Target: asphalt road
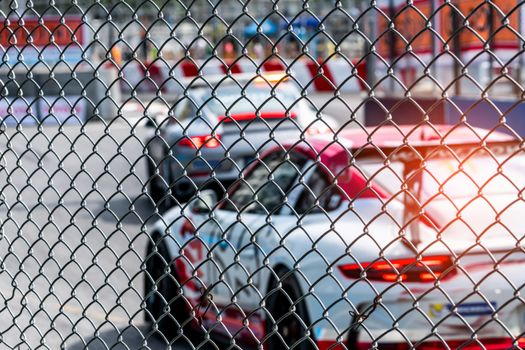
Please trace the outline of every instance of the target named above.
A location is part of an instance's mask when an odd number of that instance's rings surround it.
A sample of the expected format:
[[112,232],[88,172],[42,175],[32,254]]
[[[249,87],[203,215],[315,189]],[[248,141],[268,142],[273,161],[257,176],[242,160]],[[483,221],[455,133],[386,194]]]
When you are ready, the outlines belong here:
[[[151,332],[143,320],[143,271],[142,261],[148,239],[147,225],[158,219],[161,215],[147,195],[144,185],[147,178],[143,143],[149,132],[139,121],[140,115],[130,113],[125,120],[116,120],[110,123],[90,123],[85,126],[58,126],[7,128],[0,133],[0,182],[3,186],[0,192],[0,348],[84,349],[165,349],[169,347]],[[315,95],[310,98],[316,105],[337,118],[340,123],[356,125],[346,104],[359,105],[360,97],[346,96],[332,101],[333,95]],[[190,349],[194,347],[179,343],[173,349]]]

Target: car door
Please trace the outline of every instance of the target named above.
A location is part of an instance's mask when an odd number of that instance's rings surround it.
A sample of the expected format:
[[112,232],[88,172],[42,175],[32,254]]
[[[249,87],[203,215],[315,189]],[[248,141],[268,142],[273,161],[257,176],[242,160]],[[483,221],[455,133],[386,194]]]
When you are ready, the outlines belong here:
[[[302,265],[301,275],[310,281],[318,281],[323,278],[327,267],[325,263],[339,256],[344,253],[344,244],[340,244],[342,251],[338,253],[332,250],[324,250],[324,242],[345,233],[339,230],[339,209],[343,200],[340,189],[334,179],[333,175],[326,171],[324,166],[311,160],[304,168],[302,172],[302,178],[296,189],[298,193],[293,208],[288,216],[284,210],[279,221],[283,223],[288,222],[286,226],[277,227],[277,230],[285,230],[287,234],[287,252]],[[308,286],[304,286],[306,291]]]
[[211,293],[213,300],[212,307],[216,309],[208,315],[210,322],[216,322],[217,315],[221,315],[222,331],[234,334],[242,330],[249,313],[250,331],[255,334],[263,332],[262,316],[258,313],[250,314],[253,310],[260,309],[261,281],[259,272],[268,249],[257,244],[263,236],[269,234],[271,228],[268,224],[268,218],[280,212],[286,204],[285,198],[297,179],[304,164],[304,157],[293,155],[286,159],[284,151],[271,153],[255,164],[243,180],[238,180],[221,209],[216,211],[216,227],[210,248],[214,261],[209,272]]

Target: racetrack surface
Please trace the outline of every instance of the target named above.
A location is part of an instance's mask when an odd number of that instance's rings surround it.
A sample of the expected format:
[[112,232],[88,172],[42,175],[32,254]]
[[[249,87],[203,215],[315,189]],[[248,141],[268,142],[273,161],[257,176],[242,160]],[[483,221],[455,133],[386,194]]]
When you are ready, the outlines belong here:
[[[111,123],[90,123],[85,126],[44,126],[40,132],[36,127],[5,128],[1,134],[0,182],[2,186],[0,201],[0,254],[3,258],[0,273],[0,300],[4,301],[0,309],[0,347],[14,348],[81,349],[87,346],[91,349],[166,349],[167,345],[159,338],[154,336],[144,321],[142,297],[144,276],[142,262],[148,240],[147,226],[157,220],[161,215],[147,195],[144,184],[147,178],[144,143],[151,131],[139,122],[140,115],[125,115],[126,120],[116,120]],[[333,116],[342,124],[356,125],[344,103],[340,101],[330,101],[334,94],[310,96],[319,109],[325,105],[324,112]],[[355,106],[362,100],[357,96],[341,96],[342,100]],[[191,349],[191,346],[178,343],[172,349]]]

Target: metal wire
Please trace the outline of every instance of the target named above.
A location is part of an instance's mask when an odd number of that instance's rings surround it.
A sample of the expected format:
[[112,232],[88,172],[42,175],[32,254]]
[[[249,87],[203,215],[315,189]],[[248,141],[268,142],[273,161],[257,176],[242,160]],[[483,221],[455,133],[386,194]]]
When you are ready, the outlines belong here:
[[523,224],[524,203],[523,104],[523,2],[498,0],[338,1],[233,0],[19,1],[0,1],[0,84],[0,258],[0,345],[7,349],[378,349],[523,348],[525,324]]

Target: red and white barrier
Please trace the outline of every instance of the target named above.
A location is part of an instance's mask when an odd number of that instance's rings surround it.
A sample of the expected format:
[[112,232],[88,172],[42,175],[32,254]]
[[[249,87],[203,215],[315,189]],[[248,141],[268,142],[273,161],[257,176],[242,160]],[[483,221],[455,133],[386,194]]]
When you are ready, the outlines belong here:
[[159,89],[165,93],[179,93],[184,90],[184,81],[200,74],[204,77],[222,75],[229,71],[233,74],[248,73],[255,74],[258,68],[263,72],[282,71],[289,70],[293,79],[310,91],[325,91],[356,92],[364,90],[365,72],[365,67],[363,63],[356,65],[343,59],[331,59],[321,63],[308,59],[301,59],[285,62],[276,58],[260,62],[256,62],[246,58],[228,64],[217,58],[207,60],[192,61],[188,59],[176,62],[169,62],[161,60],[157,60],[150,63],[142,63],[138,61],[130,61],[124,64],[121,73],[123,79],[122,86],[125,91],[135,89],[139,92],[153,92]]

